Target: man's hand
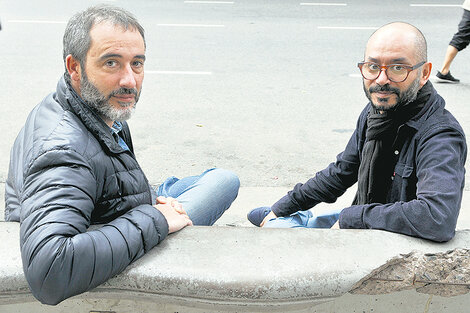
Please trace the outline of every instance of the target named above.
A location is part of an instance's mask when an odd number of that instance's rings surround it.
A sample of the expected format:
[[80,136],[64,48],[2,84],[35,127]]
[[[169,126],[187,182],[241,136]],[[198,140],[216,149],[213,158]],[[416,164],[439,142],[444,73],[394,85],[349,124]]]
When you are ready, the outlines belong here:
[[171,197],[166,197],[161,196],[157,197],[157,204],[168,204],[172,206],[178,213],[183,214],[187,214],[180,203],[175,199]]
[[181,204],[177,200],[172,198],[158,197],[157,200],[158,204],[153,206],[162,213],[166,219],[169,227],[169,233],[176,232],[187,226],[193,226],[192,222],[189,217],[183,209]]
[[273,211],[271,211],[263,220],[260,225],[260,227],[263,227],[265,223],[271,219],[277,218],[277,216],[275,215]]

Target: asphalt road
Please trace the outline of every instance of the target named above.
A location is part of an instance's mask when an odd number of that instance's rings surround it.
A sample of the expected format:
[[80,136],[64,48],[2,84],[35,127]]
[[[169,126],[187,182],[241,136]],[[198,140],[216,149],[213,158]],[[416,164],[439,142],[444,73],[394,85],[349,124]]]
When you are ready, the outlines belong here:
[[[199,173],[210,166],[233,169],[240,177],[243,187],[286,187],[305,180],[334,160],[336,154],[342,151],[354,129],[357,117],[366,103],[356,63],[362,60],[366,41],[375,28],[392,21],[406,21],[418,26],[428,39],[429,59],[437,70],[441,65],[447,45],[462,15],[461,0],[426,0],[428,4],[450,4],[456,6],[411,6],[425,1],[364,1],[354,0],[338,1],[336,5],[303,5],[301,0],[236,0],[225,3],[197,3],[181,0],[141,1],[117,1],[105,2],[123,7],[134,13],[146,29],[147,51],[146,74],[141,98],[136,113],[130,121],[137,157],[152,183],[158,184],[168,176],[185,176]],[[62,59],[62,37],[66,22],[74,13],[100,1],[46,1],[2,0],[0,4],[0,19],[2,26],[0,33],[0,113],[0,132],[3,138],[0,154],[0,181],[5,182],[10,148],[29,111],[49,93],[53,91],[64,69]],[[470,70],[468,49],[458,55],[452,67],[452,73],[463,81],[460,85],[434,84],[447,101],[447,107],[458,119],[466,132],[470,135]]]

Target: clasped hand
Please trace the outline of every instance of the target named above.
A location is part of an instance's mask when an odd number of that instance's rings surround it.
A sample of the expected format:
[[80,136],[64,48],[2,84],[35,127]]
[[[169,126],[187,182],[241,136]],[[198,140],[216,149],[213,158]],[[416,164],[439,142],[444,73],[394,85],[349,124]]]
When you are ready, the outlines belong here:
[[169,227],[169,233],[172,233],[178,231],[187,226],[192,226],[193,224],[189,217],[185,211],[180,203],[176,199],[169,197],[165,197],[161,196],[157,198],[157,204],[153,206],[162,213],[166,219]]

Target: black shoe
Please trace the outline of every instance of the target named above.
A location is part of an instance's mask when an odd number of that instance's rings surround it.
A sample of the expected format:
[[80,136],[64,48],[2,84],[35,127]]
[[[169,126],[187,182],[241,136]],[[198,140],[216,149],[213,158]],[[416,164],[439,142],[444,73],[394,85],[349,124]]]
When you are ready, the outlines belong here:
[[271,212],[271,208],[269,207],[258,207],[249,212],[247,216],[248,220],[254,225],[259,227],[261,223],[267,215]]
[[460,81],[460,80],[455,78],[451,75],[450,70],[447,74],[443,75],[439,70],[436,75],[436,76],[439,80],[441,82],[455,83],[459,83]]

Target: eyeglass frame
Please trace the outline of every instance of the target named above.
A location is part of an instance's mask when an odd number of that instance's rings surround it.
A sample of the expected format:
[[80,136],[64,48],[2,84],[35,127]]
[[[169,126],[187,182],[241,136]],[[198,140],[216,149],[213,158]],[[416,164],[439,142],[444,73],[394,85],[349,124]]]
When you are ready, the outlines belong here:
[[[357,65],[360,70],[362,77],[367,80],[376,80],[380,75],[382,71],[383,70],[384,70],[386,75],[389,80],[396,83],[400,83],[405,81],[408,77],[410,72],[424,65],[427,61],[423,61],[413,66],[403,65],[405,64],[391,64],[383,66],[378,64],[374,62],[367,62],[363,61],[365,62],[359,62]],[[387,73],[388,68],[398,65],[401,66],[407,70],[407,74],[405,78],[403,80],[399,81],[395,81],[391,79],[390,78]],[[376,64],[378,65],[380,69],[378,73],[377,77],[373,78],[374,79],[369,79],[365,77],[362,71],[362,66],[368,63]]]

